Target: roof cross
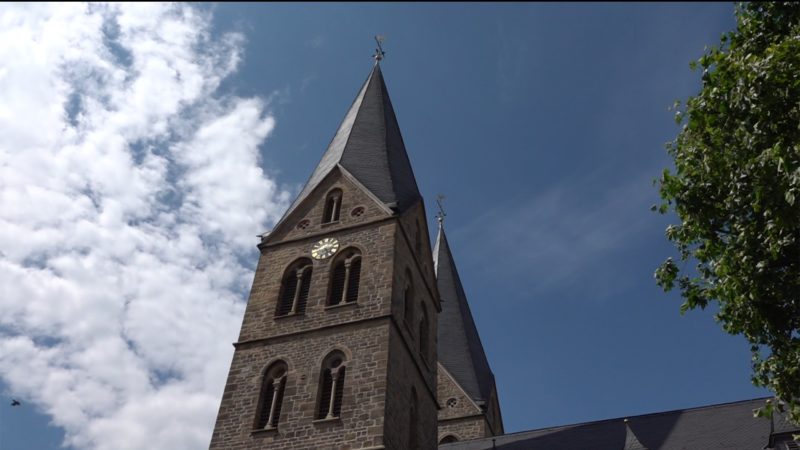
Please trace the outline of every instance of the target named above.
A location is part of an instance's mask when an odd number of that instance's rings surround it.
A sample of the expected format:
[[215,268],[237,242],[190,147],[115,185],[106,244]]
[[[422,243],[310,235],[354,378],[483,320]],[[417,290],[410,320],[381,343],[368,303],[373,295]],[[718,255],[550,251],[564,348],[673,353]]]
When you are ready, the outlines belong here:
[[382,42],[384,41],[385,37],[381,35],[377,35],[374,37],[377,44],[377,48],[375,49],[375,53],[373,57],[376,61],[377,62],[381,61],[384,57],[385,53],[382,48]]
[[437,220],[440,224],[442,224],[446,215],[442,202],[445,198],[445,196],[441,194],[438,194],[436,198],[437,205],[439,210],[436,216]]

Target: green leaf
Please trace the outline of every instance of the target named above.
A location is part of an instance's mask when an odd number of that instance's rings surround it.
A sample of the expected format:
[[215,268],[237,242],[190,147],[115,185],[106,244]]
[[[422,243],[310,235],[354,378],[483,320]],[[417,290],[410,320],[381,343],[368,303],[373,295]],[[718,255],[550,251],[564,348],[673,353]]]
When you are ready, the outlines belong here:
[[666,292],[678,286],[682,297],[681,314],[716,302],[719,308],[715,318],[726,332],[743,335],[753,348],[752,383],[771,389],[786,406],[789,418],[800,425],[800,335],[797,305],[800,288],[800,208],[797,202],[800,190],[800,4],[788,2],[750,2],[736,5],[737,29],[721,37],[719,47],[709,46],[701,57],[690,63],[691,70],[703,69],[697,80],[702,82],[699,94],[675,105],[675,122],[682,127],[674,140],[666,144],[667,153],[673,158],[674,170],[664,169],[657,183],[662,203],[655,208],[660,213],[674,212],[680,222],[667,228],[666,236],[686,264],[679,267],[670,257],[655,270],[656,283]]

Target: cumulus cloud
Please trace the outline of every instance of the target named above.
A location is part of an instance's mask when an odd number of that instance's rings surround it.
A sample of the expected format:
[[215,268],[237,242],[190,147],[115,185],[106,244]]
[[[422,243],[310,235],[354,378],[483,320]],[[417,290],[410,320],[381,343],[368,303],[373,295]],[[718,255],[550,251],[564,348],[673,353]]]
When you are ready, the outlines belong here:
[[211,34],[211,14],[190,5],[138,4],[4,4],[0,6],[0,296],[0,377],[17,393],[37,405],[66,431],[66,444],[81,449],[197,449],[208,445],[244,306],[243,298],[251,283],[255,238],[286,207],[287,195],[259,167],[259,146],[275,127],[264,100],[224,95],[216,91],[221,81],[237,71],[244,39],[238,33]]

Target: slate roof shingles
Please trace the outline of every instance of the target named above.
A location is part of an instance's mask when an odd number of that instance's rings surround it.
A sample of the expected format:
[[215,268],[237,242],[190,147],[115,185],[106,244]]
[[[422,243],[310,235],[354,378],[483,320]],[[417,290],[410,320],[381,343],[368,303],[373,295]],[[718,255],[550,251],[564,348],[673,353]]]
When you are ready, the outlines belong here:
[[[770,423],[768,419],[753,417],[753,410],[763,406],[765,398],[629,417],[629,425],[641,444],[650,450],[762,450],[768,445],[770,434]],[[625,448],[627,435],[624,419],[620,418],[600,421],[541,429],[509,434],[495,437],[440,445],[440,450],[481,450],[493,448],[493,438],[496,450],[621,450]],[[797,427],[793,427],[795,432],[800,431]]]
[[344,168],[382,202],[400,212],[415,204],[421,198],[382,73],[380,64],[376,63],[349,109],[322,158],[300,193],[278,222],[276,229],[337,165]]
[[439,360],[461,386],[476,402],[488,402],[495,382],[494,377],[489,365],[460,280],[443,227],[440,223],[438,236],[434,249],[434,264],[441,301],[442,310],[439,315],[438,334],[438,352]]

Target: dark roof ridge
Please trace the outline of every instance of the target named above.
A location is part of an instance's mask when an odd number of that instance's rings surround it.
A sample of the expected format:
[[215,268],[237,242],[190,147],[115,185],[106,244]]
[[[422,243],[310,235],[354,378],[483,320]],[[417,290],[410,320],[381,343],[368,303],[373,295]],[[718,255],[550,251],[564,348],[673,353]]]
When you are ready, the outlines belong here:
[[[629,419],[656,416],[676,413],[681,412],[696,411],[706,409],[710,409],[728,406],[736,404],[751,402],[758,400],[764,400],[774,398],[771,396],[766,397],[760,397],[723,403],[665,411],[635,415],[622,416],[613,418],[583,422],[532,429],[503,434],[494,438],[519,435],[535,432],[572,428],[583,426],[614,422]],[[472,442],[493,439],[490,437],[471,440],[462,442]]]

